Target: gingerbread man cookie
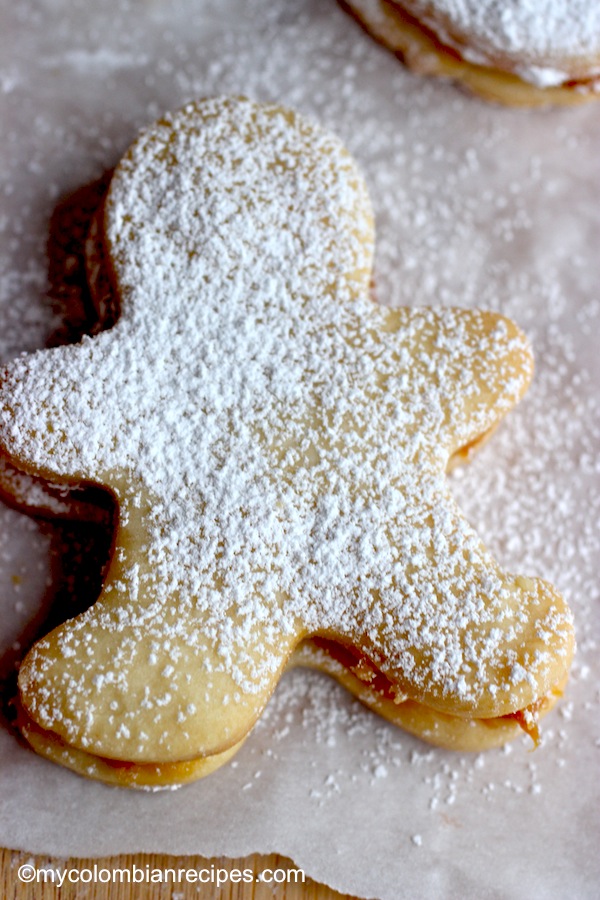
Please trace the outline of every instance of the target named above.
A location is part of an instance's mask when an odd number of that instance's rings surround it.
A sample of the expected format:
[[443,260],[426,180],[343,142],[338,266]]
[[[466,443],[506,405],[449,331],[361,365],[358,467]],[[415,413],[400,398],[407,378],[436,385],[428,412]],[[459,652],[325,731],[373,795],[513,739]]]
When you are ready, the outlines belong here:
[[449,460],[487,434],[524,393],[532,373],[530,349],[516,326],[496,314],[454,309],[385,309],[369,299],[373,238],[372,215],[363,179],[339,141],[285,109],[236,98],[193,103],[143,132],[116,169],[99,221],[103,262],[119,307],[113,327],[81,342],[16,359],[0,375],[0,447],[15,466],[55,484],[101,484],[112,492],[120,508],[112,558],[101,595],[89,611],[57,628],[34,646],[22,665],[19,682],[23,715],[30,731],[81,757],[142,768],[225,760],[251,729],[296,646],[316,634],[350,648],[385,678],[395,696],[464,721],[502,717],[532,707],[564,681],[574,646],[570,610],[548,583],[503,572],[457,509],[444,479]]

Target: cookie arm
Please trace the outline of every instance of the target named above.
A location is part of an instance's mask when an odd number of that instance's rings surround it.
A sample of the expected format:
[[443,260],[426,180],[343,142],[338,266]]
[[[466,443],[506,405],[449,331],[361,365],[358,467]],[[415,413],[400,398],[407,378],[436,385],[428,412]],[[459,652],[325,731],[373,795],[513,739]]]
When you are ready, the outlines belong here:
[[415,395],[416,412],[413,420],[428,447],[434,448],[435,464],[446,470],[472,447],[483,441],[526,392],[533,375],[533,358],[530,346],[525,336],[513,322],[498,314],[479,310],[443,309],[428,309],[414,310],[404,308],[382,312],[389,341],[400,341],[395,349],[398,371],[382,381],[390,396],[395,395],[394,377],[408,379],[408,390],[404,390],[405,396]]
[[469,314],[462,313],[465,334],[461,351],[451,363],[452,370],[451,390],[441,394],[445,417],[439,441],[447,447],[450,458],[485,439],[504,417],[521,399],[529,387],[533,374],[533,357],[527,338],[513,322],[497,314],[474,310]]
[[[112,435],[119,432],[119,406],[115,399],[115,385],[126,375],[111,333],[106,332],[93,340],[84,337],[83,343],[44,350],[13,360],[0,374],[0,451],[20,470],[56,483],[74,484],[83,480],[101,480],[101,474],[111,468],[111,457],[114,449]],[[105,362],[105,358],[112,358],[120,371],[112,370],[114,383],[111,390],[96,374]],[[107,423],[109,418],[115,429],[97,427],[99,422]]]

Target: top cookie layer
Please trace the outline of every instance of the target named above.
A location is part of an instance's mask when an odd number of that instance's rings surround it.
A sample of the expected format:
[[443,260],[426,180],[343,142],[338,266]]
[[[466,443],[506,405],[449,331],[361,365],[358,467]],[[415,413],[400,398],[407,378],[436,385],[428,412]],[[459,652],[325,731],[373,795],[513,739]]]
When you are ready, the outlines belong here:
[[61,481],[90,480],[111,486],[121,506],[115,554],[103,593],[96,605],[37,644],[22,667],[21,684],[29,714],[69,742],[104,756],[141,761],[177,760],[219,751],[240,739],[263,706],[292,648],[306,634],[322,633],[358,647],[407,695],[458,715],[500,716],[535,700],[563,676],[572,648],[570,616],[562,600],[547,584],[503,574],[454,505],[443,478],[450,455],[491,429],[524,393],[533,369],[528,344],[513,324],[493,314],[456,310],[386,310],[368,298],[374,228],[363,178],[339,142],[289,111],[238,100],[214,100],[191,105],[142,133],[115,172],[104,211],[104,243],[121,309],[115,327],[79,344],[20,358],[1,376],[1,442],[20,466]]

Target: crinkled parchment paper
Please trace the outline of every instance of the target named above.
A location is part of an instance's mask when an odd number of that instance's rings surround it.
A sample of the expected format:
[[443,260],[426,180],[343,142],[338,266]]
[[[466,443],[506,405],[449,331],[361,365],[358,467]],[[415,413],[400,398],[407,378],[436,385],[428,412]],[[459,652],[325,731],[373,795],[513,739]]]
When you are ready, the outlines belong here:
[[[568,597],[577,618],[578,651],[566,697],[544,723],[542,747],[532,753],[525,736],[508,748],[479,755],[458,755],[428,747],[377,719],[324,677],[299,671],[285,677],[267,711],[235,762],[204,781],[175,792],[137,794],[92,783],[38,758],[18,743],[7,724],[0,726],[0,844],[63,856],[145,851],[234,855],[275,851],[288,855],[310,875],[346,892],[395,900],[399,897],[597,897],[600,873],[597,845],[600,803],[600,735],[598,670],[599,372],[600,209],[599,186],[600,106],[521,112],[488,106],[447,85],[415,78],[365,36],[332,0],[82,2],[20,0],[0,12],[0,361],[44,344],[57,325],[46,296],[49,265],[45,252],[49,223],[59,200],[112,168],[143,123],[195,96],[237,93],[293,105],[341,135],[364,169],[378,215],[377,292],[382,303],[484,305],[516,319],[533,340],[537,363],[535,382],[528,396],[469,467],[453,476],[452,485],[462,506],[506,568],[552,580]],[[52,529],[0,506],[0,644],[4,677],[15,656],[52,615],[55,550]]]

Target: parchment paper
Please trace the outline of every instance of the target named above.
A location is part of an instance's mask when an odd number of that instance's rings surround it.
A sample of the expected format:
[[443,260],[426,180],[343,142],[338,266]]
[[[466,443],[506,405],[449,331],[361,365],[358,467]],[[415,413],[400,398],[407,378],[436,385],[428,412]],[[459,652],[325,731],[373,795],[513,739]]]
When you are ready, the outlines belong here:
[[[0,729],[0,845],[63,856],[145,851],[231,855],[275,851],[289,856],[311,876],[343,891],[367,897],[593,898],[599,891],[600,747],[598,659],[599,387],[599,190],[600,105],[558,110],[518,111],[488,106],[447,85],[414,77],[366,37],[332,0],[83,2],[21,0],[0,10],[0,362],[44,344],[57,325],[46,295],[49,268],[45,253],[50,218],[59,200],[113,167],[142,124],[195,96],[234,93],[291,104],[342,136],[364,170],[374,200],[378,227],[377,292],[382,303],[479,305],[501,311],[517,320],[533,340],[538,365],[533,389],[468,469],[452,477],[452,486],[462,506],[506,568],[551,580],[567,595],[577,617],[578,651],[566,697],[543,724],[543,745],[533,753],[525,736],[505,749],[471,756],[432,749],[375,718],[325,677],[298,671],[285,677],[260,723],[235,762],[205,780],[176,792],[137,794],[92,783],[38,758],[18,743],[6,722]],[[19,653],[52,613],[54,562],[52,529],[0,506],[0,649],[5,682]]]

